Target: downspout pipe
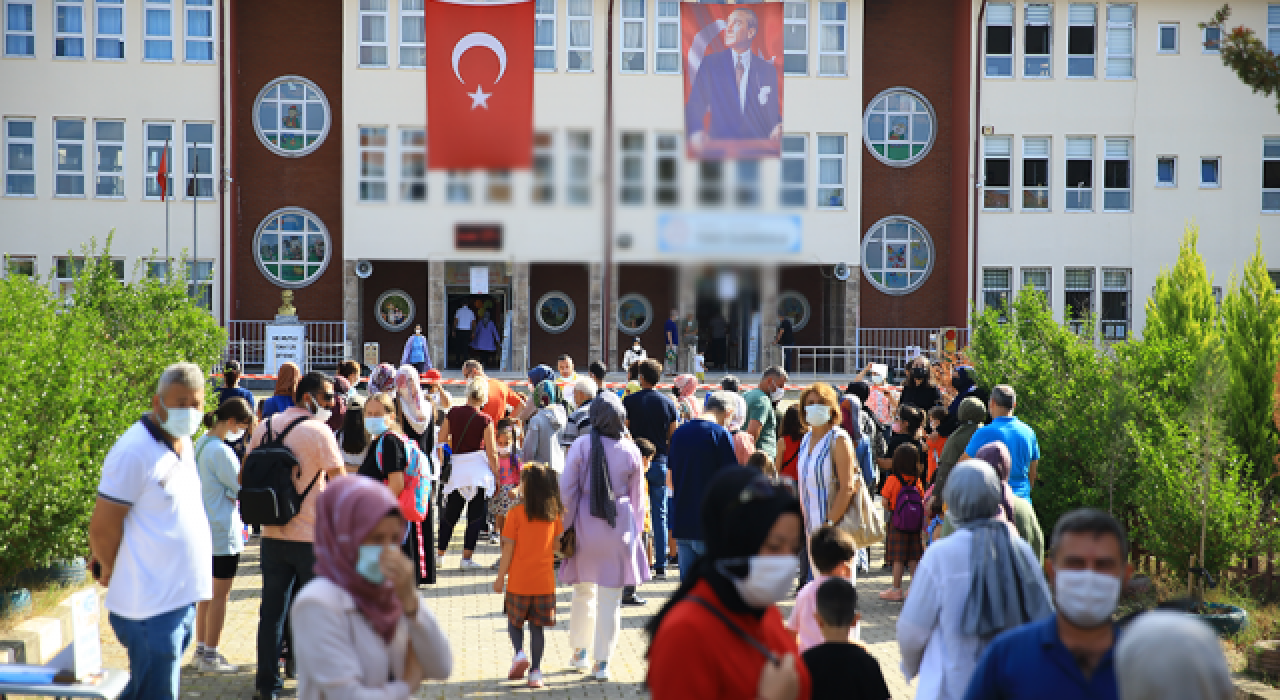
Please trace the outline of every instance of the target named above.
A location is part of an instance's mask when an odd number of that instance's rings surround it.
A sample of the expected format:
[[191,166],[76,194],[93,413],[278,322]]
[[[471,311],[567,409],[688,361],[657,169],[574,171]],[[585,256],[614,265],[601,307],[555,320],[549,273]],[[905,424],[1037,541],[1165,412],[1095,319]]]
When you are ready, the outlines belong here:
[[[981,188],[979,188],[981,175],[980,153],[981,115],[981,62],[983,53],[981,28],[983,23],[987,4],[986,0],[981,0],[976,27],[970,27],[970,36],[977,36],[977,50],[972,51],[973,57],[973,75],[975,99],[973,114],[972,155],[974,179],[972,209],[972,241],[970,253],[972,261],[969,302],[966,306],[968,311],[977,301],[978,269],[979,219]],[[968,312],[966,314],[965,328],[971,325]]]
[[215,198],[219,208],[219,243],[218,264],[219,318],[220,324],[225,328],[227,324],[230,296],[227,292],[226,281],[227,254],[226,239],[226,198],[230,188],[225,176],[228,171],[226,164],[227,119],[226,104],[227,95],[226,84],[228,74],[226,60],[226,25],[225,16],[230,0],[224,0],[218,8],[218,19],[219,55],[218,60],[219,82],[219,120],[218,194]]
[[611,329],[613,320],[611,291],[613,274],[614,212],[613,200],[614,184],[614,165],[613,60],[614,14],[615,0],[609,0],[607,4],[605,74],[605,121],[604,138],[603,247],[604,262],[601,289],[602,303],[601,344],[602,354],[601,361],[607,365],[610,354]]

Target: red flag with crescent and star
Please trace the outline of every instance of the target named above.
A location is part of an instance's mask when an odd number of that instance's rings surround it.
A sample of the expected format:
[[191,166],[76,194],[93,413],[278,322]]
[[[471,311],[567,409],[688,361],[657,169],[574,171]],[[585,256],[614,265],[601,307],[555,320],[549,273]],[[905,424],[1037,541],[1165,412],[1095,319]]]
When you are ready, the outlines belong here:
[[427,157],[429,169],[501,169],[530,168],[532,161],[534,54],[534,0],[465,2],[445,0],[428,0],[425,13],[427,101]]

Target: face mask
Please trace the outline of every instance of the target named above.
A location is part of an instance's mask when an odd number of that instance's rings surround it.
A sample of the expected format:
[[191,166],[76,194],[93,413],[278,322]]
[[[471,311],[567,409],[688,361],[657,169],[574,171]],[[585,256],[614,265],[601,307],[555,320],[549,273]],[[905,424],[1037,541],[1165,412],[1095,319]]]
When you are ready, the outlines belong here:
[[912,370],[912,377],[918,380],[927,380],[930,375],[929,369],[924,367],[914,367]]
[[512,448],[510,444],[504,446],[497,446],[496,450],[499,455],[506,456],[511,454]]
[[238,442],[244,436],[246,431],[243,429],[226,433],[224,440],[229,443]]
[[383,545],[360,545],[356,570],[365,580],[378,586],[386,579],[380,565],[380,557],[383,549]]
[[1120,579],[1090,570],[1061,570],[1056,573],[1054,585],[1057,607],[1072,624],[1085,629],[1092,629],[1107,623],[1116,608],[1121,589]]
[[[785,598],[790,592],[799,570],[799,561],[796,556],[786,555],[759,555],[740,560],[723,560],[716,563],[717,570],[732,581],[744,602],[752,608],[764,608],[777,603]],[[727,571],[726,564],[738,563],[742,561],[748,562],[748,575],[744,578],[737,578]]]
[[161,406],[165,408],[168,418],[162,422],[161,427],[166,433],[175,438],[191,437],[202,423],[203,415],[198,408],[167,408],[161,401]]
[[811,426],[824,425],[829,422],[831,414],[830,407],[822,404],[814,404],[805,407],[806,420]]
[[385,416],[377,416],[375,417],[365,417],[364,422],[366,430],[373,435],[380,435],[388,430],[387,420]]
[[781,401],[785,395],[785,388],[779,387],[773,390],[770,394],[770,398],[775,402]]
[[313,397],[309,397],[310,403],[311,401],[313,415],[321,422],[327,422],[332,415],[332,411],[319,405]]

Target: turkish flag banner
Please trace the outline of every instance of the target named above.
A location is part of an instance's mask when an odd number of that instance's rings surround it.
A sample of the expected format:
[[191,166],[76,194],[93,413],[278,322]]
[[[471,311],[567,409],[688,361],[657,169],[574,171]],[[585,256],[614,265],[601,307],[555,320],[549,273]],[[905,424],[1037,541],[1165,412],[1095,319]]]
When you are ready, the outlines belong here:
[[427,157],[429,169],[510,169],[531,167],[533,122],[534,0],[466,2],[443,0],[427,0],[425,13],[427,101]]

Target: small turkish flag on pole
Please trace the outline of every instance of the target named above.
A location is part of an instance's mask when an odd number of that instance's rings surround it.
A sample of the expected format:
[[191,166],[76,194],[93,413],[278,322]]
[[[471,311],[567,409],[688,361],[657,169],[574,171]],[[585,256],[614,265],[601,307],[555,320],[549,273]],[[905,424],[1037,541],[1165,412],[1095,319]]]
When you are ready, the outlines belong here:
[[468,2],[429,0],[426,5],[427,150],[428,166],[432,169],[507,169],[532,166],[534,25],[534,0]]
[[166,139],[166,144],[159,163],[156,175],[156,180],[162,197],[162,201],[166,201],[167,191],[167,179],[168,175],[167,158],[167,153],[169,149],[169,143]]

